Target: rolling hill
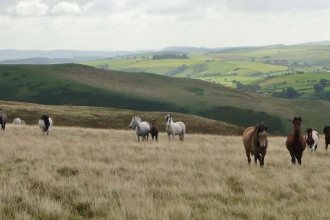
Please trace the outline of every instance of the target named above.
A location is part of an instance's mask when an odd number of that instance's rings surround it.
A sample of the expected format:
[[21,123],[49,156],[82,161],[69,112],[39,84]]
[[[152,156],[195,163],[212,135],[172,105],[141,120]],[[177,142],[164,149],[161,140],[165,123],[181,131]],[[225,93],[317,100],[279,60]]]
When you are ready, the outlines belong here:
[[[315,94],[314,85],[319,84],[319,80],[323,78],[329,80],[330,64],[330,46],[325,43],[315,42],[314,44],[310,43],[305,44],[285,46],[286,45],[275,45],[260,47],[220,48],[206,49],[202,51],[197,48],[190,48],[189,59],[152,59],[156,53],[147,53],[130,55],[118,57],[111,60],[98,60],[83,62],[81,63],[99,68],[125,71],[128,72],[149,72],[176,77],[184,77],[188,78],[199,79],[233,88],[261,93],[268,95],[280,96],[276,94],[291,87],[298,91],[300,95],[295,97],[298,99],[310,99],[329,100],[330,91],[330,87],[325,88],[323,92]],[[185,53],[183,48],[174,48],[170,51],[160,51],[156,55],[172,53],[178,55]]]
[[270,132],[285,135],[292,131],[292,125],[291,121],[294,116],[301,116],[303,120],[303,129],[310,127],[320,131],[327,122],[327,113],[330,103],[325,101],[301,100],[287,100],[238,90],[200,80],[170,77],[149,73],[129,73],[104,70],[84,65],[72,64],[63,64],[59,65],[0,65],[0,100],[15,101],[53,105],[90,106],[107,107],[137,111],[160,112],[175,112],[196,115],[245,127],[257,124],[262,121],[268,125]]

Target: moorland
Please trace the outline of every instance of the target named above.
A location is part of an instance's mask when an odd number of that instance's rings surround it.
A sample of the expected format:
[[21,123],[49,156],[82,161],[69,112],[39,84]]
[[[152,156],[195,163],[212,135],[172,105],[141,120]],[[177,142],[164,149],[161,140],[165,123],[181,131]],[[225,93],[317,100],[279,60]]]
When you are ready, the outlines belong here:
[[70,219],[74,220],[93,219],[211,219],[330,219],[328,200],[330,192],[329,181],[330,175],[328,167],[330,166],[329,152],[324,150],[324,141],[320,144],[314,156],[304,152],[301,166],[291,164],[291,158],[285,146],[285,137],[269,137],[269,145],[264,168],[254,164],[248,165],[242,141],[242,136],[230,136],[199,134],[186,134],[184,142],[179,141],[177,136],[173,142],[169,142],[164,132],[160,133],[159,141],[137,142],[134,131],[54,126],[49,136],[43,136],[41,130],[35,125],[16,126],[9,124],[5,132],[1,131],[0,164],[1,184],[0,199],[1,203],[0,210],[1,219]]
[[205,118],[221,121],[240,126],[247,127],[262,122],[268,125],[271,133],[286,135],[292,131],[292,117],[297,116],[303,117],[303,129],[311,127],[320,132],[327,123],[328,118],[326,114],[330,106],[330,102],[319,100],[283,99],[235,89],[201,80],[177,77],[171,77],[148,73],[131,73],[116,71],[104,70],[80,64],[58,64],[54,65],[0,65],[0,74],[1,100],[14,101],[52,105],[108,107],[112,108],[151,112],[174,112],[201,116]]

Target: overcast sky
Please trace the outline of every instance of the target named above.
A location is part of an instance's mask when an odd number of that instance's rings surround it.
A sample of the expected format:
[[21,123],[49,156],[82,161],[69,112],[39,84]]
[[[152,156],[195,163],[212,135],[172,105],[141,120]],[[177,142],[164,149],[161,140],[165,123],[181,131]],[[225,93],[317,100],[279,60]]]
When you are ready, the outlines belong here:
[[305,42],[330,40],[330,0],[168,0],[164,1],[154,0],[8,0],[0,0],[0,49],[43,50],[68,49],[81,50],[158,50],[168,46],[224,47],[237,46],[259,46],[275,44],[296,44]]

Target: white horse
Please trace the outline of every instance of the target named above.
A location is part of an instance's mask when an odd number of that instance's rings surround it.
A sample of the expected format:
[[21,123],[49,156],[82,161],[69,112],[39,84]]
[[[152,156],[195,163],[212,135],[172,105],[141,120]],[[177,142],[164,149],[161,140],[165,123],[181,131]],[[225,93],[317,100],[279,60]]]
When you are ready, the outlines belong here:
[[150,129],[150,124],[148,122],[144,121],[142,123],[141,118],[137,117],[133,117],[133,118],[129,126],[129,128],[135,128],[136,133],[138,140],[139,141],[140,141],[139,137],[142,136],[142,140],[147,140],[149,135]]
[[185,140],[184,139],[184,135],[186,131],[186,127],[184,123],[180,121],[174,123],[171,115],[166,115],[165,118],[167,122],[166,125],[166,129],[168,136],[170,142],[170,135],[172,135],[172,140],[174,140],[174,136],[177,135],[179,135],[181,141]]
[[24,124],[21,122],[24,121],[19,118],[13,118],[13,124],[18,125]]
[[52,127],[53,123],[52,119],[47,115],[43,115],[39,121],[39,126],[41,129],[43,133],[44,136],[45,132],[48,134],[46,135],[48,135]]
[[309,153],[313,154],[314,152],[314,155],[317,148],[319,140],[319,135],[317,131],[313,131],[312,128],[308,128],[306,132],[305,138]]

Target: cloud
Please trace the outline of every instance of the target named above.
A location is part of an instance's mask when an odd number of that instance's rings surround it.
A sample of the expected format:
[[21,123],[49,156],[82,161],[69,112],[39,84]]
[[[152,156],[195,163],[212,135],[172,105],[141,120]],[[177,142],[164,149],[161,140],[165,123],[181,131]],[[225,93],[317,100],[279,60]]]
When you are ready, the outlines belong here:
[[47,4],[42,3],[38,1],[27,2],[19,1],[15,9],[16,13],[20,16],[40,16],[44,15],[48,13],[49,7]]
[[255,0],[225,0],[225,4],[230,11],[252,12],[276,12],[299,11],[317,11],[326,9],[330,9],[330,1],[326,0],[283,0]]
[[90,14],[107,13],[122,13],[126,7],[126,1],[122,0],[111,1],[107,0],[93,0],[95,1],[91,1],[83,6],[83,9],[84,13]]
[[56,14],[74,14],[82,12],[80,7],[77,3],[73,2],[75,3],[64,2],[60,2],[52,8],[51,13]]

